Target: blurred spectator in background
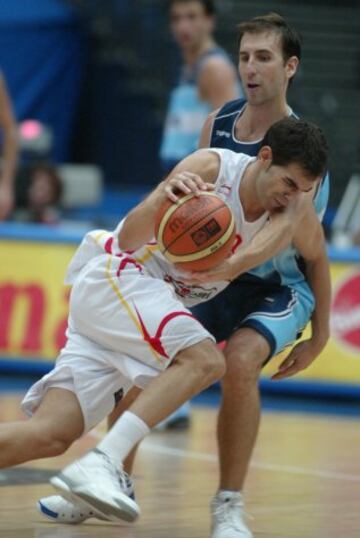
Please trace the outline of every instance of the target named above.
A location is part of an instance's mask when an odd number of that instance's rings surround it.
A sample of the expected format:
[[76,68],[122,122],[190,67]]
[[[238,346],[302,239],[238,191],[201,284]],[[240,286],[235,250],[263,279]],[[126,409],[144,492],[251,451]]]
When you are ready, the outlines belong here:
[[213,0],[170,0],[170,25],[173,36],[180,49],[183,62],[180,71],[180,76],[178,84],[171,92],[163,134],[160,152],[160,156],[164,172],[168,172],[183,158],[197,149],[200,132],[208,114],[213,110],[222,106],[225,102],[239,97],[240,85],[236,69],[226,52],[215,42],[213,35],[215,23],[215,6]]
[[2,151],[1,150],[0,185],[0,221],[6,219],[12,210],[14,202],[14,179],[17,163],[18,151],[17,128],[12,108],[11,102],[3,75],[0,73],[0,132]]
[[20,170],[16,182],[16,192],[17,196],[16,209],[13,215],[14,220],[29,222],[48,224],[53,224],[59,221],[61,215],[60,206],[63,189],[62,181],[55,167],[45,162],[39,162]]

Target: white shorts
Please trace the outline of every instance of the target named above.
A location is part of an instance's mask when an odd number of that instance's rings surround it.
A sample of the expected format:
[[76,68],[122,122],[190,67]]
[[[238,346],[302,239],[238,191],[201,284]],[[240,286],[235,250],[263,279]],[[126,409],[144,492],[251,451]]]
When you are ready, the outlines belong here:
[[76,394],[83,412],[86,432],[96,425],[113,409],[119,394],[125,394],[132,385],[144,388],[150,380],[168,367],[178,352],[207,338],[214,339],[183,305],[177,298],[171,286],[162,280],[151,277],[142,266],[128,258],[120,258],[104,254],[91,260],[80,273],[74,284],[70,299],[70,312],[67,334],[68,340],[57,361],[54,369],[31,387],[21,404],[24,412],[30,415],[35,411],[49,387],[58,387],[70,390]]

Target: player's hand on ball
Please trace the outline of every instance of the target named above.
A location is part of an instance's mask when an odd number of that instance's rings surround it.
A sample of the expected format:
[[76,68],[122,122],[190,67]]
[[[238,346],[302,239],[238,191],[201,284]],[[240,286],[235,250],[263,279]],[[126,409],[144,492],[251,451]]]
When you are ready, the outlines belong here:
[[305,369],[313,362],[320,352],[319,348],[315,345],[311,339],[300,342],[296,345],[284,361],[280,365],[277,373],[272,376],[272,380],[278,380],[292,376]]
[[167,181],[164,189],[167,196],[172,202],[176,203],[179,199],[179,194],[188,194],[192,193],[197,194],[204,191],[210,191],[214,190],[214,185],[210,183],[204,182],[201,177],[197,174],[190,172],[184,172],[175,174],[171,179]]
[[186,271],[181,270],[182,276],[184,276],[184,282],[188,284],[201,284],[210,282],[231,281],[237,276],[234,272],[234,266],[230,257],[225,261],[211,269],[203,271]]

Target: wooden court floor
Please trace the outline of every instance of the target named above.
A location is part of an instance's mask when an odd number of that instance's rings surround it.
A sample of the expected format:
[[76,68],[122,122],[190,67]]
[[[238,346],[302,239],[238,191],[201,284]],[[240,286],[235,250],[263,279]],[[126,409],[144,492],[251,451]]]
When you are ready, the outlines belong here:
[[[192,428],[187,432],[152,433],[144,443],[138,458],[135,475],[137,499],[142,509],[142,517],[134,524],[116,524],[99,522],[95,520],[77,526],[59,525],[48,522],[37,513],[35,503],[39,497],[53,493],[47,482],[48,477],[73,458],[93,446],[102,432],[102,427],[74,444],[65,456],[34,462],[0,472],[0,538],[76,538],[80,537],[123,538],[209,538],[209,517],[208,504],[217,484],[216,448],[214,439],[215,423],[215,410],[211,408],[194,407]],[[265,412],[247,483],[246,494],[248,522],[256,537],[291,538],[360,538],[360,434],[359,419],[310,414],[279,412]],[[13,420],[21,416],[18,408],[19,396],[0,394],[0,420]]]

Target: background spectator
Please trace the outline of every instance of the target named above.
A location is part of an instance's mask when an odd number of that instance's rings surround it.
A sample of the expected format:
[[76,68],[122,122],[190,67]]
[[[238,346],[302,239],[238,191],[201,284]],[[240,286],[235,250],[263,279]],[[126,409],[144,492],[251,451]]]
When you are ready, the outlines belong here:
[[21,170],[17,178],[17,208],[14,214],[14,220],[47,224],[52,224],[59,221],[61,213],[60,208],[60,204],[63,188],[61,179],[54,166],[48,163],[43,163],[39,162]]

